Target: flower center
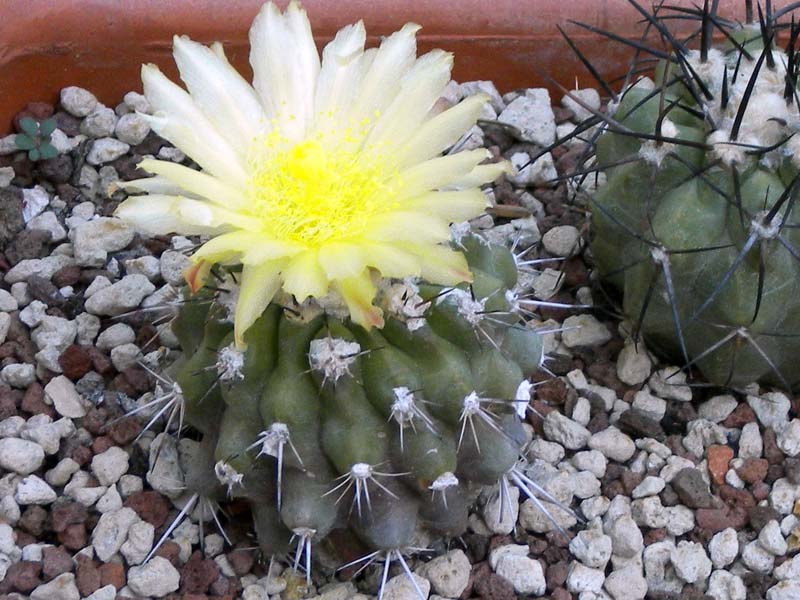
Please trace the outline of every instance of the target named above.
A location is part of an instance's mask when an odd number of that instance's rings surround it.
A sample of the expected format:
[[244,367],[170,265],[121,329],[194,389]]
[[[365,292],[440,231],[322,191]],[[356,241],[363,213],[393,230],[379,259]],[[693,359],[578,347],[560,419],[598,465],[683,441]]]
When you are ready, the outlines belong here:
[[252,203],[249,211],[263,221],[265,231],[274,239],[292,241],[315,249],[327,242],[352,240],[363,234],[371,218],[378,212],[391,208],[398,182],[395,171],[381,153],[362,148],[357,150],[334,149],[317,139],[308,139],[287,148],[285,139],[276,134],[270,134],[266,140],[265,157],[254,161],[249,192]]

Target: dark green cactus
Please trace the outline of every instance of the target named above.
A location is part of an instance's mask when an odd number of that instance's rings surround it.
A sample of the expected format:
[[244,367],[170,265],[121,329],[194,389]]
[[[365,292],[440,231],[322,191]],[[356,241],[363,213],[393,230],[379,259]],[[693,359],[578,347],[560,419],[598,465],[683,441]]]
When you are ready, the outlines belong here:
[[403,554],[410,546],[418,525],[445,537],[459,536],[466,530],[468,509],[483,486],[497,485],[506,500],[509,483],[521,486],[526,494],[543,493],[519,466],[525,438],[521,422],[530,406],[530,378],[543,361],[542,339],[517,315],[515,290],[518,267],[510,250],[470,236],[460,240],[475,278],[471,286],[448,288],[399,281],[385,282],[381,299],[387,318],[384,328],[367,330],[346,319],[285,299],[272,303],[245,335],[246,351],[236,349],[223,293],[205,289],[185,301],[172,326],[185,354],[175,366],[172,393],[180,395],[182,419],[203,435],[198,462],[186,476],[188,493],[216,503],[231,495],[251,501],[260,546],[267,555],[285,555],[290,552],[310,570],[311,547],[337,529],[350,530],[363,543],[368,559],[399,560],[408,572]]
[[[607,115],[597,112],[580,130],[596,125],[593,161],[587,160],[576,178],[582,182],[600,172],[607,177],[592,196],[593,257],[604,280],[624,292],[623,310],[635,324],[634,336],[642,334],[652,348],[687,366],[697,366],[712,384],[738,386],[761,380],[792,387],[797,378],[796,364],[800,353],[800,235],[794,209],[798,192],[799,140],[797,27],[779,24],[786,11],[758,10],[759,22],[740,25],[716,14],[716,3],[705,2],[705,8],[666,8],[651,14],[631,2],[643,14],[645,26],[661,41],[628,42],[638,53],[619,95],[598,76],[601,85],[613,96]],[[698,28],[690,39],[680,39],[669,27],[694,19]],[[778,48],[778,32],[784,32],[785,51]],[[714,34],[725,41],[719,48],[711,45]],[[638,79],[649,71],[653,79]],[[659,59],[653,75],[653,59]]]

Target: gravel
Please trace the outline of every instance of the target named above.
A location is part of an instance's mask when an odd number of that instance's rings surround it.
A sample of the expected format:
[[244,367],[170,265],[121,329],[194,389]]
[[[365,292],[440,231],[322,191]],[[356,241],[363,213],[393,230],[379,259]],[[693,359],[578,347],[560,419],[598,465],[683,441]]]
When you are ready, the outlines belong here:
[[[555,374],[535,386],[525,472],[557,500],[579,511],[586,523],[560,508],[551,509],[558,524],[571,532],[565,539],[535,504],[513,488],[504,511],[495,488],[480,493],[463,548],[431,541],[432,552],[407,558],[421,589],[432,598],[488,598],[506,600],[522,595],[556,600],[743,599],[789,600],[800,596],[800,508],[800,461],[800,415],[794,398],[765,386],[727,392],[691,386],[685,375],[631,336],[632,324],[615,320],[594,280],[583,194],[567,205],[567,185],[550,182],[565,169],[584,143],[573,139],[494,187],[489,199],[515,211],[513,219],[476,219],[491,240],[517,239],[529,259],[549,259],[521,277],[525,296],[567,304],[599,305],[597,310],[541,307],[533,311],[534,325],[546,330],[547,367]],[[152,133],[142,115],[151,112],[145,98],[131,91],[116,108],[105,107],[88,91],[67,87],[56,110],[60,125],[52,142],[71,158],[46,176],[16,161],[12,138],[0,138],[0,241],[5,247],[0,302],[0,519],[0,594],[37,598],[111,600],[117,597],[237,597],[262,600],[288,594],[302,578],[275,561],[271,577],[249,549],[250,518],[232,511],[226,524],[233,547],[206,522],[201,541],[198,510],[191,513],[147,563],[145,559],[186,501],[180,455],[193,444],[160,433],[138,436],[149,412],[127,420],[118,417],[150,400],[154,382],[139,364],[171,351],[175,339],[151,322],[162,313],[131,312],[173,300],[188,262],[187,251],[197,240],[180,236],[143,239],[110,214],[121,194],[105,197],[110,182],[138,177],[133,163],[145,154],[182,162],[186,158]],[[482,117],[511,125],[513,135],[475,128],[467,144],[494,146],[494,152],[521,166],[558,136],[571,130],[586,110],[567,97],[555,109],[544,90],[523,90],[501,96],[489,81],[448,86],[449,102],[480,91],[492,98]],[[332,600],[376,595],[382,565],[374,565],[351,583],[338,582],[332,572],[315,568],[311,596]],[[416,591],[406,576],[393,569],[383,597],[416,600]],[[602,105],[595,89],[572,92],[595,109]]]

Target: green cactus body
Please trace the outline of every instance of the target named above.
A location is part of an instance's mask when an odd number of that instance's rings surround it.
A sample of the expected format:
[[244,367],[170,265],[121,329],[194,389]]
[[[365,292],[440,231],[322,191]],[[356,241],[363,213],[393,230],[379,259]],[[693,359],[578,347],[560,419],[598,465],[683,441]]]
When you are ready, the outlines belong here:
[[[741,386],[758,380],[791,386],[800,344],[800,251],[800,236],[792,208],[799,193],[797,181],[800,162],[795,133],[800,122],[797,103],[795,49],[777,50],[769,33],[777,24],[766,21],[763,31],[750,25],[731,29],[729,37],[749,52],[728,42],[726,48],[712,48],[710,35],[703,34],[702,51],[681,51],[682,69],[678,60],[662,60],[656,70],[654,85],[642,80],[624,90],[612,114],[614,119],[596,141],[595,161],[607,178],[594,195],[592,252],[600,274],[624,293],[624,310],[653,348],[681,363],[697,365],[711,383]],[[655,17],[666,29],[669,24],[664,12]],[[799,32],[792,26],[792,47]]]
[[[183,391],[189,423],[203,434],[206,446],[213,442],[213,458],[204,458],[206,471],[213,469],[230,493],[251,501],[256,528],[264,552],[287,553],[290,537],[298,541],[298,552],[310,552],[310,544],[323,540],[334,530],[349,528],[371,549],[397,553],[410,544],[418,525],[446,536],[458,536],[466,529],[468,510],[482,486],[502,483],[520,458],[525,439],[521,421],[530,398],[528,379],[542,362],[542,340],[514,313],[508,292],[516,285],[516,261],[507,249],[467,237],[466,252],[480,289],[415,287],[430,302],[420,318],[387,313],[384,328],[368,330],[327,313],[314,317],[274,302],[245,334],[246,350],[237,350],[232,344],[231,327],[218,303],[185,302],[174,328],[188,355],[175,378]],[[491,298],[502,308],[503,319],[493,319],[484,308]],[[418,295],[407,301],[426,304]]]

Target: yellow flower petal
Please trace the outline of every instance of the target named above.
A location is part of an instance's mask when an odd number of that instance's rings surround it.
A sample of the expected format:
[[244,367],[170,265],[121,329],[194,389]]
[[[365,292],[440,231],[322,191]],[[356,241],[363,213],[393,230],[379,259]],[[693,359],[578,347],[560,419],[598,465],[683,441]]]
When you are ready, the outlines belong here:
[[306,13],[296,1],[292,0],[283,14],[272,2],[266,3],[255,18],[249,33],[251,47],[250,61],[254,74],[253,84],[269,118],[277,119],[281,132],[292,141],[299,141],[305,135],[313,117],[313,103],[316,81],[320,68],[320,62]]
[[299,303],[310,296],[317,298],[324,296],[328,292],[329,280],[319,262],[318,253],[314,251],[306,251],[298,254],[291,259],[282,273],[284,290],[288,293],[293,294]]
[[484,213],[486,209],[490,204],[485,194],[478,188],[468,190],[437,192],[433,192],[405,201],[403,205],[405,209],[416,211],[437,216],[451,223],[469,220]]
[[145,94],[154,111],[153,116],[143,115],[154,132],[168,140],[197,162],[203,169],[224,180],[241,187],[245,184],[247,177],[240,152],[231,146],[200,110],[187,92],[164,76],[155,65],[142,65],[142,78]]
[[372,53],[370,64],[364,75],[356,95],[354,104],[350,113],[353,124],[360,124],[364,119],[373,123],[377,115],[388,106],[399,90],[400,80],[411,67],[415,60],[416,50],[416,33],[420,28],[418,24],[408,23],[400,30],[385,38],[376,52]]
[[171,182],[179,188],[197,196],[205,198],[224,207],[238,209],[247,205],[247,201],[243,194],[224,182],[217,178],[182,165],[168,161],[149,159],[144,159],[139,163],[139,167]]
[[321,68],[317,82],[315,96],[315,111],[318,119],[322,119],[322,125],[327,127],[329,121],[337,122],[336,118],[341,116],[339,112],[348,109],[362,71],[362,65],[360,59],[363,54],[366,35],[363,20],[340,30],[332,41],[326,45],[323,51]]
[[245,347],[243,335],[260,316],[269,304],[280,287],[280,271],[285,261],[272,261],[253,266],[245,265],[240,276],[240,290],[234,316],[234,332],[236,345],[240,348]]
[[162,177],[157,176],[125,181],[118,181],[114,182],[109,186],[108,193],[112,194],[118,190],[122,190],[133,193],[139,193],[143,192],[162,195],[184,195],[192,197],[185,189]]
[[462,180],[482,161],[490,157],[490,152],[485,149],[476,149],[445,156],[434,158],[414,166],[400,173],[403,184],[400,198],[410,198],[418,196],[426,192],[451,186]]
[[185,36],[175,36],[173,54],[181,76],[194,101],[208,119],[227,140],[233,148],[247,148],[263,131],[267,124],[265,114],[254,90],[230,64],[212,49],[191,40]]
[[140,232],[150,235],[164,235],[172,233],[179,233],[188,235],[201,234],[217,234],[225,231],[226,227],[225,223],[208,220],[203,223],[199,223],[194,220],[187,219],[185,213],[173,211],[173,205],[188,199],[175,196],[153,195],[130,197],[120,204],[115,211],[114,215],[130,223]]
[[439,50],[434,50],[420,57],[402,79],[400,91],[380,117],[365,141],[366,147],[375,146],[379,152],[384,148],[396,147],[413,135],[441,95],[450,78],[453,62],[452,54]]
[[427,282],[442,285],[453,285],[472,280],[472,275],[466,260],[463,254],[446,247],[407,243],[402,246],[420,257],[422,268],[422,276]]
[[454,179],[448,187],[453,188],[466,188],[480,186],[494,181],[503,174],[508,174],[513,173],[513,167],[509,161],[502,161],[501,162],[479,165],[467,173],[458,178]]
[[403,211],[393,211],[378,215],[372,219],[364,236],[367,239],[375,241],[385,241],[406,240],[421,243],[436,243],[450,239],[450,232],[448,223],[437,217],[419,212]]
[[329,279],[342,279],[356,276],[363,272],[366,265],[366,259],[359,245],[350,243],[341,243],[338,242],[326,244],[319,254],[319,261],[321,266]]
[[420,259],[412,253],[408,251],[391,244],[369,244],[364,247],[364,252],[367,257],[367,262],[369,266],[378,270],[383,277],[392,278],[402,278],[410,276],[419,276],[421,273],[421,266]]
[[405,167],[425,161],[436,156],[456,143],[477,121],[483,106],[488,100],[488,95],[478,94],[468,98],[426,121],[412,136],[399,152],[397,159],[400,166]]
[[203,285],[209,274],[213,265],[211,261],[194,261],[191,266],[184,271],[184,278],[192,293],[196,293]]
[[197,259],[201,259],[213,262],[225,262],[235,259],[240,261],[244,264],[254,264],[291,255],[299,251],[299,248],[295,245],[280,241],[266,239],[262,233],[245,231],[235,231],[218,236],[208,241],[192,255]]
[[336,281],[335,285],[348,307],[353,321],[367,329],[374,327],[382,328],[384,323],[381,310],[372,304],[377,291],[368,271],[364,271],[361,275]]

